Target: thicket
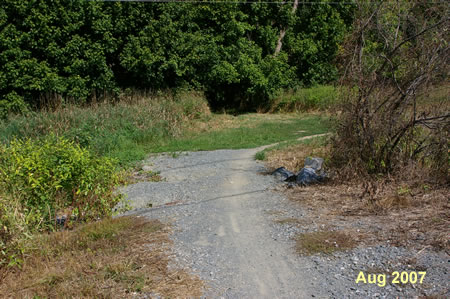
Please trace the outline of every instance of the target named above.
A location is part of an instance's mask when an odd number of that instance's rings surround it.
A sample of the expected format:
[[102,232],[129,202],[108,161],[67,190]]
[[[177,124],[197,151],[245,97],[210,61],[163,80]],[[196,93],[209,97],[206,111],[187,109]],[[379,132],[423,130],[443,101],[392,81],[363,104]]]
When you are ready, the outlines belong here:
[[58,107],[68,102],[77,103],[86,103],[110,96],[117,96],[128,89],[157,90],[187,88],[204,90],[213,108],[226,107],[249,109],[265,106],[270,98],[282,88],[327,82],[336,78],[337,73],[333,63],[340,42],[352,21],[353,5],[343,4],[323,4],[317,5],[299,2],[280,4],[254,3],[147,3],[56,0],[50,2],[41,0],[22,1],[18,0],[1,0],[0,5],[0,116],[42,107]]
[[14,250],[21,240],[30,233],[55,229],[57,216],[64,217],[69,222],[73,217],[78,221],[93,220],[111,215],[114,207],[118,204],[122,196],[114,191],[120,180],[116,167],[117,163],[112,159],[104,157],[99,158],[88,150],[70,141],[51,134],[42,139],[13,140],[7,145],[0,144],[0,212],[0,268],[4,262],[16,263]]
[[448,5],[444,3],[430,3],[425,1],[407,2],[372,2],[358,1],[353,33],[346,40],[341,50],[342,82],[350,91],[341,108],[340,124],[333,145],[332,157],[335,163],[361,175],[394,174],[404,176],[413,173],[419,177],[429,171],[434,178],[448,182],[448,176],[450,117],[448,94],[439,100],[431,100],[433,86],[447,86],[449,67]]

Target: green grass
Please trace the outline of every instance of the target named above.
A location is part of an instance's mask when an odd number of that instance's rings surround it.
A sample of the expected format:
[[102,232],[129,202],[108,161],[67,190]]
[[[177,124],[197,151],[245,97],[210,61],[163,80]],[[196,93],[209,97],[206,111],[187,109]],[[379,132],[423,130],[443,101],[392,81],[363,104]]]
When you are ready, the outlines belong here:
[[[13,117],[6,121],[0,121],[0,138],[2,142],[8,142],[14,138],[40,138],[51,133],[63,136],[78,143],[82,146],[87,147],[98,155],[116,158],[122,166],[129,167],[146,158],[149,153],[227,149],[250,148],[328,131],[329,123],[325,117],[293,114],[280,115],[266,114],[251,114],[224,117],[219,114],[210,114],[206,107],[206,100],[199,95],[186,95],[185,98],[177,99],[142,99],[136,103],[103,104],[88,108],[71,107],[53,112],[43,112]],[[193,124],[200,122],[207,125],[213,123],[213,127],[206,130],[197,130]]]
[[[325,117],[317,116],[311,116],[291,115],[286,117],[288,121],[274,120],[260,121],[259,125],[244,127],[227,129],[205,133],[200,133],[189,134],[182,138],[174,138],[167,140],[162,140],[162,144],[154,144],[150,146],[149,151],[154,152],[191,151],[225,149],[251,148],[310,135],[318,134],[327,132],[329,127],[329,123]],[[265,115],[261,114],[256,117],[264,120]]]
[[296,89],[296,90],[283,91],[273,102],[273,106],[272,110],[282,112],[293,112],[291,111],[303,112],[313,110],[318,110],[323,111],[329,109],[333,105],[337,103],[339,96],[338,90],[334,86],[322,85],[312,87]]

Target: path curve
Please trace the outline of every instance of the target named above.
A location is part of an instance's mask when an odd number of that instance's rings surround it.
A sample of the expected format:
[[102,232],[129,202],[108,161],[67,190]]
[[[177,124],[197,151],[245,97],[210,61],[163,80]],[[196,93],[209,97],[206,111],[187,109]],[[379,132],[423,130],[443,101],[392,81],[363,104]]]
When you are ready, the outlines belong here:
[[[307,274],[312,265],[296,256],[291,243],[280,241],[271,233],[274,222],[268,218],[269,213],[275,212],[288,201],[283,195],[272,190],[277,185],[273,177],[260,174],[266,170],[261,162],[255,161],[254,154],[268,146],[258,148],[239,150],[224,150],[184,153],[176,158],[164,155],[151,158],[145,162],[146,168],[160,172],[165,181],[156,183],[152,182],[143,182],[129,186],[126,191],[135,209],[134,213],[171,222],[174,226],[173,240],[175,249],[174,260],[178,263],[188,267],[205,281],[207,288],[204,297],[213,298],[310,298],[314,295],[320,298],[318,282]],[[151,202],[152,208],[147,208]]]

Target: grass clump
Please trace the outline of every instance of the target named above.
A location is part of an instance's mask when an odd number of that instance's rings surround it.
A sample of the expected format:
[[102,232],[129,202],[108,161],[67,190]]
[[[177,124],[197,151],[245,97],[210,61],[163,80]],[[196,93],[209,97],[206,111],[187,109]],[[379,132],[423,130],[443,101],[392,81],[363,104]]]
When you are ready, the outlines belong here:
[[353,238],[349,235],[343,232],[339,231],[318,231],[316,232],[304,233],[297,235],[296,246],[296,251],[300,254],[312,255],[322,253],[326,254],[330,254],[336,251],[350,249],[355,247],[356,243]]
[[280,96],[273,101],[272,108],[273,111],[284,112],[294,112],[292,111],[301,112],[315,110],[323,111],[328,109],[334,105],[337,101],[338,95],[337,89],[333,86],[323,85],[320,85],[308,88],[302,88],[295,90],[284,91]]
[[199,279],[179,269],[169,269],[168,265],[169,261],[170,243],[167,228],[159,221],[133,217],[121,217],[113,219],[109,218],[81,226],[74,230],[38,235],[30,242],[30,250],[21,268],[3,273],[3,280],[0,286],[0,298],[68,298],[78,297],[101,298],[130,298],[137,295],[151,292],[166,297],[189,297],[200,296],[202,285]]

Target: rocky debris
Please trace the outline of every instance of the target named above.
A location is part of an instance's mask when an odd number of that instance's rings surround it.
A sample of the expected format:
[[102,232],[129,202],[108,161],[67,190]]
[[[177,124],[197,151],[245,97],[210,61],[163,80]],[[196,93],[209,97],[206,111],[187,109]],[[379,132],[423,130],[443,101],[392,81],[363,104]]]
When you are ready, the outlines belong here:
[[323,164],[324,160],[322,158],[312,157],[314,158],[309,157],[305,159],[305,166],[296,174],[289,171],[284,167],[277,168],[276,170],[271,173],[278,178],[286,182],[296,183],[297,184],[303,186],[320,183],[326,180],[327,175],[323,168]]

